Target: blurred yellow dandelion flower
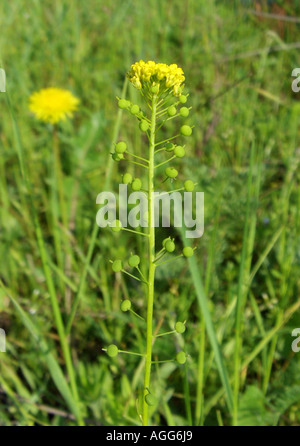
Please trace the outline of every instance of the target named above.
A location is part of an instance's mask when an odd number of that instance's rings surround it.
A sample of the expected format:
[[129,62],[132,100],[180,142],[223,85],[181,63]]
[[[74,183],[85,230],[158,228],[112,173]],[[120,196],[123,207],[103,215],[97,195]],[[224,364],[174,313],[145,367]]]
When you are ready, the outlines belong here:
[[176,96],[180,95],[183,85],[182,85],[185,79],[183,70],[175,64],[168,65],[163,63],[156,63],[152,61],[145,62],[142,60],[133,64],[129,73],[128,74],[129,79],[137,89],[143,89],[147,91],[150,88],[157,88],[161,93],[169,89]]
[[58,88],[46,88],[32,94],[29,99],[29,110],[40,120],[49,123],[54,124],[60,121],[64,121],[68,117],[73,117],[73,112],[77,110],[80,101],[70,91]]

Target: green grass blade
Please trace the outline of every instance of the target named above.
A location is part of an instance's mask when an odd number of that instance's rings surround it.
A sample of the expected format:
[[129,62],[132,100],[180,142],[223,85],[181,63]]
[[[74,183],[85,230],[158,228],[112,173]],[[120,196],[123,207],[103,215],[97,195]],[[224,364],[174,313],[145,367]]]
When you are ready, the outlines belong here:
[[[229,383],[228,375],[226,367],[224,363],[223,357],[217,338],[216,333],[209,309],[207,297],[205,293],[204,288],[201,277],[200,278],[199,270],[196,259],[195,255],[188,259],[189,267],[192,278],[194,285],[199,306],[203,314],[205,321],[206,328],[211,345],[214,352],[215,358],[219,373],[226,395],[228,407],[230,411],[232,411],[233,405],[232,391],[231,387]],[[181,233],[182,239],[185,246],[191,246],[189,239],[184,239],[184,227],[180,229]]]
[[39,331],[39,330],[15,299],[12,296],[5,287],[0,279],[0,286],[5,293],[7,295],[14,306],[21,320],[24,325],[34,338],[37,342],[38,347],[48,367],[51,376],[58,390],[64,399],[69,408],[76,418],[80,417],[79,409],[72,395],[71,391],[63,373],[54,355],[50,352],[49,347],[47,343]]

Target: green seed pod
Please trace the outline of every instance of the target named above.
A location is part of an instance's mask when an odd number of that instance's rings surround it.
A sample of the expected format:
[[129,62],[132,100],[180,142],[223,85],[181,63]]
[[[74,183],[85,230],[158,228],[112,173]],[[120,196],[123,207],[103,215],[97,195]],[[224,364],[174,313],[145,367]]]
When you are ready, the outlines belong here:
[[118,220],[116,220],[112,223],[111,228],[113,232],[118,232],[120,231],[122,227],[122,223]]
[[121,311],[126,312],[130,310],[131,306],[131,301],[128,299],[124,300],[121,304],[120,309],[121,307]]
[[154,406],[156,404],[156,400],[154,396],[150,393],[148,393],[145,397],[145,402],[146,402],[148,406]]
[[183,255],[186,257],[192,257],[194,253],[194,251],[192,247],[184,247],[183,250]]
[[184,104],[185,103],[187,102],[187,97],[185,95],[181,95],[179,98],[180,103]]
[[128,263],[130,267],[137,267],[140,263],[140,257],[137,255],[133,255],[128,259]]
[[168,240],[167,242],[166,240],[165,247],[166,251],[170,253],[174,251],[175,249],[175,244],[172,240]]
[[178,172],[175,168],[171,167],[169,167],[165,169],[165,173],[169,178],[173,178],[177,177],[178,173]]
[[135,115],[139,113],[140,109],[138,105],[135,104],[134,106],[133,104],[130,110],[131,114]]
[[121,109],[126,109],[128,106],[128,101],[125,99],[120,99],[118,103],[118,107]]
[[192,128],[191,127],[187,125],[183,125],[180,130],[181,134],[184,136],[191,136],[192,132]]
[[139,191],[141,189],[142,185],[141,180],[138,178],[136,178],[132,183],[132,190],[135,191]]
[[176,146],[174,149],[174,155],[179,158],[181,158],[185,156],[185,149],[181,146]]
[[166,242],[170,240],[171,240],[169,236],[168,238],[165,238],[162,243],[163,247],[165,247]]
[[113,160],[117,162],[118,162],[123,159],[124,159],[124,155],[121,153],[122,154],[114,153],[112,155]]
[[122,184],[130,184],[132,181],[132,175],[129,173],[125,173],[123,176],[122,182],[124,183]]
[[176,358],[177,362],[180,364],[185,364],[186,360],[186,356],[185,352],[181,351],[182,352],[177,353]]
[[149,123],[147,121],[143,120],[142,120],[139,125],[140,130],[144,132],[146,132],[147,131],[149,127]]
[[117,356],[119,351],[116,345],[112,344],[110,345],[109,345],[107,349],[107,353],[109,357],[113,357]]
[[193,181],[191,180],[186,180],[184,183],[184,187],[187,192],[191,192],[193,191],[195,186],[194,185]]
[[170,117],[175,115],[176,113],[176,107],[174,106],[169,106],[167,110],[167,112]]
[[159,85],[153,85],[151,88],[151,92],[154,94],[158,93],[159,89]]
[[169,144],[168,142],[165,146],[165,150],[168,152],[169,152],[173,151],[175,146],[173,145],[175,144],[173,144],[169,142]]
[[186,107],[182,107],[180,110],[180,115],[183,117],[187,117],[189,114],[189,109]]
[[184,323],[178,321],[177,323],[176,321],[175,328],[176,332],[181,334],[185,332],[186,328]]
[[115,260],[112,265],[112,267],[113,271],[117,273],[117,272],[121,271],[123,267],[122,265],[122,261],[120,260]]
[[121,154],[122,154],[126,151],[127,147],[127,144],[125,142],[121,141],[117,143],[115,149],[116,153]]

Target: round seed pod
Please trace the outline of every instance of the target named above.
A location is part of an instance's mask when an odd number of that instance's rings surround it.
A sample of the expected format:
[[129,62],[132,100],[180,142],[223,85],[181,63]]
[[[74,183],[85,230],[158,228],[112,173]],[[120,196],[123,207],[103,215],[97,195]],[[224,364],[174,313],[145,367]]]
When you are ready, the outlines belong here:
[[180,103],[184,104],[185,103],[187,102],[187,97],[185,95],[181,95],[179,98]]
[[121,311],[126,312],[130,310],[131,306],[131,301],[128,299],[124,300],[121,304],[120,309],[121,307]]
[[175,249],[175,244],[172,240],[168,240],[167,242],[166,240],[165,247],[166,251],[170,253],[174,251]]
[[169,106],[167,110],[167,112],[170,117],[175,115],[176,113],[176,107],[174,106]]
[[140,109],[138,105],[134,104],[134,106],[133,104],[130,110],[131,114],[135,115],[139,113]]
[[184,323],[178,321],[177,323],[176,321],[175,328],[176,332],[181,334],[185,332],[186,328]]
[[121,109],[126,109],[128,106],[128,101],[125,99],[120,99],[118,103],[118,107]]
[[169,178],[173,178],[177,177],[178,173],[178,172],[175,168],[171,167],[169,167],[165,169],[165,173]]
[[168,152],[170,152],[174,150],[174,144],[173,144],[169,142],[169,144],[168,142],[165,146],[165,150]]
[[179,158],[181,158],[185,156],[185,151],[184,147],[180,146],[176,146],[174,149],[174,155]]
[[123,159],[124,159],[124,155],[122,153],[118,154],[120,153],[113,153],[112,156],[113,160],[117,162],[118,162]]
[[111,228],[113,232],[118,232],[120,231],[122,227],[122,223],[118,220],[116,220],[112,223]]
[[123,141],[121,141],[117,143],[115,148],[115,152],[119,154],[123,154],[126,150],[127,148],[127,144]]
[[137,255],[133,255],[128,259],[128,263],[130,267],[137,267],[140,263],[140,257]]
[[189,114],[189,109],[186,107],[182,107],[180,110],[180,115],[183,117],[187,117]]
[[154,94],[158,93],[159,89],[159,85],[153,85],[151,88],[151,92]]
[[171,237],[168,237],[164,239],[162,243],[163,247],[165,247],[166,242],[172,239],[169,238]]
[[129,173],[125,173],[123,176],[122,182],[124,183],[122,184],[130,184],[132,182],[132,178],[133,179],[131,174]]
[[140,130],[144,132],[146,132],[147,131],[149,127],[149,123],[147,121],[143,120],[142,120],[139,125]]
[[194,253],[194,251],[192,247],[184,247],[183,250],[183,255],[186,257],[192,257]]
[[145,400],[148,406],[154,406],[156,402],[156,400],[154,396],[152,394],[148,393],[145,397]]
[[192,128],[188,125],[183,125],[180,129],[181,134],[184,136],[191,136],[192,132]]
[[186,360],[186,356],[185,352],[181,351],[182,352],[177,353],[176,358],[177,362],[180,364],[185,364]]
[[117,356],[119,351],[116,345],[112,344],[110,345],[109,345],[107,349],[107,353],[109,357],[113,357]]
[[195,186],[194,185],[193,181],[191,180],[186,180],[184,183],[184,187],[187,192],[191,192],[193,191]]
[[132,185],[132,190],[135,191],[139,191],[141,189],[142,185],[141,180],[139,178],[135,178],[133,181],[131,187]]
[[120,260],[115,260],[112,265],[112,267],[113,271],[117,273],[117,272],[121,271],[123,267],[122,265],[122,261]]

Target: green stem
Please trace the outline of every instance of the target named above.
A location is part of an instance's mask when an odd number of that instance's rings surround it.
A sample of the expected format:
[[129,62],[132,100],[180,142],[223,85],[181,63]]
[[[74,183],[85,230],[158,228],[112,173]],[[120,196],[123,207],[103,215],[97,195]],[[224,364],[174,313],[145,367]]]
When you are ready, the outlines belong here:
[[145,398],[148,392],[146,389],[150,387],[151,365],[152,361],[153,323],[153,312],[154,290],[154,282],[156,265],[154,264],[155,256],[155,237],[154,214],[154,206],[152,202],[152,193],[154,190],[154,185],[153,181],[154,177],[154,160],[155,138],[156,117],[157,97],[158,96],[154,95],[152,101],[151,123],[150,132],[149,157],[148,188],[148,206],[149,224],[148,253],[149,259],[148,288],[147,311],[147,323],[146,346],[146,355],[145,368],[144,387],[143,410],[143,425],[148,426],[148,407]]
[[64,194],[63,175],[60,152],[59,143],[57,132],[57,128],[55,126],[53,129],[53,143],[54,161],[55,173],[57,182],[58,190],[58,194],[60,209],[62,223],[66,229],[68,227],[67,214],[65,203]]

